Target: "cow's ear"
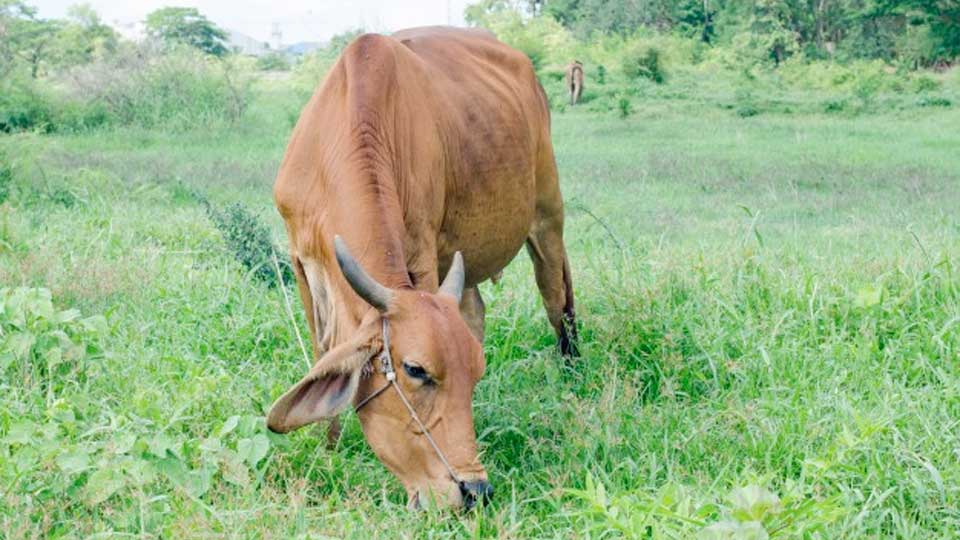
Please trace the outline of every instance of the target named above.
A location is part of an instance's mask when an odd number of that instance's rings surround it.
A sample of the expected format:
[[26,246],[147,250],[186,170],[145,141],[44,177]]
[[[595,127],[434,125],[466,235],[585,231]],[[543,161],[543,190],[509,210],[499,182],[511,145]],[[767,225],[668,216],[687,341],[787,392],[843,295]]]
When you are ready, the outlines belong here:
[[289,389],[273,404],[267,418],[267,425],[270,430],[279,433],[286,433],[322,419],[335,416],[341,412],[351,403],[356,392],[363,367],[378,352],[380,340],[376,329],[380,325],[367,323],[362,325],[354,338],[331,349],[313,366],[307,375]]

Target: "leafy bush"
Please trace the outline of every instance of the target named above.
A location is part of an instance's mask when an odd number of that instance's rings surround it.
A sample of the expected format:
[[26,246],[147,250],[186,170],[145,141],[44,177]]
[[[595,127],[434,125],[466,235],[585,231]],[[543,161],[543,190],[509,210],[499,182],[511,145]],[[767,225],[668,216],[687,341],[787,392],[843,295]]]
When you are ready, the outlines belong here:
[[211,57],[191,48],[185,47],[164,52],[149,43],[124,48],[111,56],[72,71],[67,79],[75,98],[85,103],[100,104],[103,116],[113,124],[183,128],[209,124],[218,121],[235,122],[243,115],[251,99],[251,67],[242,59],[234,57],[223,59]]
[[287,58],[284,54],[277,52],[271,52],[257,58],[255,63],[256,69],[263,71],[287,71],[291,68]]
[[622,58],[622,69],[625,76],[633,80],[641,78],[645,78],[659,84],[663,83],[666,79],[666,75],[661,58],[661,53],[660,49],[650,46],[633,48],[625,52]]
[[271,287],[278,285],[278,278],[274,265],[275,253],[281,270],[281,277],[285,283],[292,283],[293,279],[292,270],[289,264],[276,248],[271,239],[269,228],[260,221],[258,217],[240,203],[231,204],[222,210],[217,210],[209,202],[203,201],[207,214],[217,229],[221,232],[228,249],[239,262],[257,279]]
[[823,107],[824,112],[829,113],[838,113],[842,112],[846,110],[848,102],[844,99],[831,99],[824,102]]
[[847,512],[840,506],[838,498],[819,498],[799,492],[792,493],[782,498],[760,486],[750,485],[732,490],[724,501],[703,501],[685,487],[669,484],[654,492],[641,489],[619,493],[610,493],[603,484],[588,475],[584,489],[569,489],[565,491],[582,505],[571,512],[584,528],[602,537],[614,532],[626,539],[669,538],[696,538],[702,540],[756,540],[772,538],[809,538],[843,516]]
[[98,340],[106,328],[105,318],[98,316],[83,318],[78,310],[59,310],[54,307],[50,291],[45,288],[0,288],[0,371],[6,380],[17,380],[21,389],[28,392],[39,390],[49,406],[64,387],[76,383],[79,378],[85,375],[88,365],[99,353]]
[[0,152],[0,205],[6,202],[10,196],[12,190],[13,178],[13,171],[11,166],[6,162],[6,158]]
[[744,118],[760,115],[760,110],[755,101],[752,91],[747,88],[739,88],[736,93],[736,102],[735,111],[738,116]]
[[0,132],[9,132],[29,130],[48,131],[52,129],[52,120],[55,115],[49,94],[40,90],[32,79],[14,74],[0,82]]
[[924,107],[950,107],[952,104],[951,100],[940,96],[921,96],[916,102],[917,106]]
[[606,84],[606,76],[607,72],[604,65],[601,64],[596,67],[596,73],[595,82],[600,85]]
[[632,104],[631,100],[626,96],[620,96],[617,102],[617,106],[618,114],[620,118],[625,119],[631,115],[633,111]]
[[97,103],[85,103],[72,99],[50,84],[27,78],[14,76],[0,84],[0,132],[38,131],[43,133],[58,132],[74,132],[99,126],[107,122],[107,118],[101,105]]
[[911,85],[914,92],[921,93],[933,91],[937,90],[942,86],[941,82],[927,75],[921,74],[913,79]]

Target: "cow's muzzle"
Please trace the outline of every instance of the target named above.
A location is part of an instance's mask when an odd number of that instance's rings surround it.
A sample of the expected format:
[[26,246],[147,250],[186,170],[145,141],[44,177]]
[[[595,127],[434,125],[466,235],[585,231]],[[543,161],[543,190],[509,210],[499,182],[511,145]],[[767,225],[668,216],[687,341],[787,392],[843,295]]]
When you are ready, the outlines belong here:
[[481,480],[463,481],[459,481],[458,486],[462,495],[463,505],[465,510],[471,510],[479,502],[487,503],[492,498],[494,490],[491,484],[485,480]]

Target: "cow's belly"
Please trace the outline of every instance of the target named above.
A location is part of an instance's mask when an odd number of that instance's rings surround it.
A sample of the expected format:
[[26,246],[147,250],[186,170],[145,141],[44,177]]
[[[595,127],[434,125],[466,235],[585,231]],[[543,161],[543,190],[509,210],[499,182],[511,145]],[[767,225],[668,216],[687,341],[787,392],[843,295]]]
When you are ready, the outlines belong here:
[[467,272],[467,286],[473,285],[495,276],[514,258],[528,236],[535,215],[535,182],[532,170],[518,177],[512,174],[510,178],[475,178],[471,181],[472,189],[456,198],[446,212],[447,217],[438,236],[438,253],[441,264],[448,262],[456,250],[462,251]]

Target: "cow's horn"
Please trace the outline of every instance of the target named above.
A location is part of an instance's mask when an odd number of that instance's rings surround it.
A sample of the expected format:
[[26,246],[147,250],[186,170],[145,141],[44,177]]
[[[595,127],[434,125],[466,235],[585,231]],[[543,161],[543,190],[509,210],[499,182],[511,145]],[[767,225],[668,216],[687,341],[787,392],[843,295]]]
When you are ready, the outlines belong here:
[[439,291],[454,296],[458,302],[461,300],[465,278],[465,271],[463,259],[461,254],[458,250],[454,255],[453,260],[446,276],[440,286]]
[[355,292],[369,304],[381,312],[387,311],[393,293],[390,289],[382,285],[375,280],[365,271],[351,254],[341,237],[337,234],[334,239],[335,254],[339,265],[345,277]]

